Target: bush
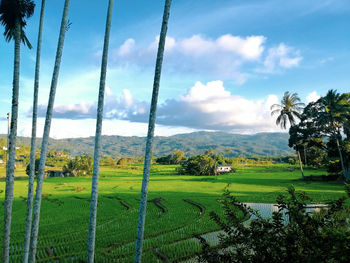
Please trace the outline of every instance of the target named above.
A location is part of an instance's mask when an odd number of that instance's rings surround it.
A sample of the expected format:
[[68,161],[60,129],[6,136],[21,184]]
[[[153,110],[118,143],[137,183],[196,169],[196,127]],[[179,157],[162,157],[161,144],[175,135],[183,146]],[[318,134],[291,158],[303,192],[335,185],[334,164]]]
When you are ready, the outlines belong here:
[[185,162],[181,164],[181,166],[178,170],[179,175],[180,174],[199,175],[215,175],[215,161],[213,157],[208,155],[199,155],[192,157],[188,158]]
[[73,176],[77,176],[92,175],[93,163],[93,159],[89,156],[84,155],[82,156],[77,156],[72,160],[71,160],[67,163],[68,164],[63,166],[63,169],[64,173]]
[[[203,237],[198,237],[202,244],[202,251],[199,257],[199,262],[349,262],[350,254],[350,235],[349,208],[344,206],[346,196],[330,202],[327,209],[323,209],[318,213],[312,213],[306,212],[306,201],[311,200],[303,193],[296,194],[295,189],[291,186],[288,190],[289,197],[279,196],[277,200],[278,206],[278,212],[274,212],[271,219],[262,218],[258,213],[235,199],[227,190],[224,194],[222,204],[225,214],[225,219],[220,218],[216,213],[210,213],[211,218],[223,229],[224,233],[219,238],[219,246],[211,248]],[[256,219],[252,219],[248,227],[242,218],[242,212],[246,218],[254,215]],[[350,197],[350,186],[346,185],[347,193]],[[288,215],[288,222],[283,221],[284,215]]]
[[[39,168],[40,160],[41,159],[35,159],[35,173],[34,171],[35,176],[37,176]],[[30,162],[26,167],[26,173],[29,177],[30,169]]]

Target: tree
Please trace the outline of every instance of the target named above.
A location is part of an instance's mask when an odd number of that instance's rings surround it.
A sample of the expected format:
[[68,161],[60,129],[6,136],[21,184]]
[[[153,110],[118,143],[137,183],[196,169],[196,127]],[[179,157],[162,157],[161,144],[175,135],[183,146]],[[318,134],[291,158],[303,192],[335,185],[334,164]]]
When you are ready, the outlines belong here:
[[349,118],[350,105],[347,101],[347,95],[343,95],[339,94],[336,90],[329,90],[325,96],[320,98],[317,102],[320,106],[319,121],[323,127],[334,139],[336,143],[338,151],[343,174],[345,180],[350,180],[350,170],[346,169],[342,152],[340,142],[342,137],[341,134],[341,129]]
[[178,164],[182,161],[186,159],[185,154],[184,152],[178,149],[176,149],[173,151],[172,158],[172,163],[174,164]]
[[134,262],[141,262],[142,254],[142,249],[144,230],[146,211],[148,188],[150,168],[152,156],[152,146],[154,134],[154,129],[155,125],[157,104],[158,97],[161,72],[164,50],[169,16],[171,3],[171,0],[165,0],[165,4],[161,29],[158,47],[154,79],[152,97],[149,119],[148,132],[146,143],[146,148],[144,165],[142,186],[141,193],[140,207],[137,228],[137,232],[135,252]]
[[346,169],[346,163],[348,166],[350,161],[348,157],[350,152],[347,147],[349,143],[349,138],[347,135],[347,125],[349,118],[350,110],[349,93],[339,94],[335,90],[330,90],[325,97],[321,97],[318,101],[310,103],[305,107],[300,117],[300,122],[290,128],[289,135],[290,133],[289,146],[295,148],[299,145],[308,146],[309,162],[313,162],[312,157],[327,166],[328,172],[334,175],[343,173],[345,179],[349,177],[349,169]]
[[[288,123],[292,126],[296,124],[296,120],[300,118],[300,114],[305,104],[300,102],[300,98],[298,97],[297,93],[292,93],[291,95],[288,91],[286,92],[285,92],[281,101],[281,104],[273,104],[271,107],[272,113],[271,111],[271,116],[275,115],[279,115],[278,116],[276,120],[276,125],[280,125],[282,129],[286,129],[288,124]],[[299,147],[296,148],[296,149],[299,161],[302,177],[304,180],[304,175],[302,166],[302,162],[301,160]]]
[[50,129],[54,102],[60,67],[65,35],[67,28],[68,12],[70,0],[65,0],[64,8],[63,12],[56,55],[53,74],[51,84],[48,104],[44,128],[44,131],[41,148],[41,154],[40,159],[39,170],[37,178],[37,184],[35,200],[34,207],[34,215],[33,219],[31,236],[30,249],[29,262],[35,262],[37,242],[39,228],[40,212],[43,180],[45,165]]
[[191,157],[188,158],[185,162],[181,164],[181,166],[178,171],[180,173],[178,174],[197,175],[215,175],[216,161],[215,155],[211,155],[205,154],[203,155],[199,155]]
[[73,160],[69,160],[67,164],[63,166],[63,172],[70,175],[77,176],[91,175],[93,170],[93,161],[91,157],[86,155],[81,155],[83,156],[76,156]]
[[14,63],[13,86],[12,94],[11,125],[10,133],[9,137],[8,158],[6,173],[5,210],[4,219],[3,253],[3,260],[5,263],[9,262],[9,256],[10,236],[11,224],[14,178],[15,159],[17,128],[18,106],[19,87],[20,69],[20,47],[21,41],[31,49],[31,45],[25,34],[24,29],[26,25],[26,19],[33,15],[35,5],[33,1],[29,0],[2,0],[0,3],[0,22],[5,28],[4,34],[6,41],[14,40]]
[[271,111],[272,109],[271,115],[278,115],[277,119],[276,120],[276,125],[280,125],[282,129],[286,129],[286,128],[289,122],[292,127],[296,123],[296,119],[300,119],[300,114],[305,104],[300,102],[300,98],[298,97],[297,93],[292,93],[291,95],[288,91],[286,92],[285,92],[281,101],[281,104],[273,104],[271,107]]
[[117,165],[122,166],[127,166],[128,164],[129,163],[127,158],[125,157],[123,157],[119,159],[117,163]]
[[45,0],[42,0],[40,17],[38,38],[37,45],[36,61],[35,72],[34,89],[33,102],[32,125],[31,147],[30,154],[30,165],[26,167],[30,169],[28,174],[29,178],[28,187],[27,210],[25,233],[24,245],[23,250],[23,263],[28,262],[30,241],[31,230],[33,207],[34,179],[34,175],[38,175],[37,174],[39,163],[35,157],[35,143],[36,139],[37,119],[37,112],[38,96],[39,84],[40,62],[41,50],[42,34],[43,22],[44,18]]
[[101,71],[99,93],[98,100],[97,119],[96,124],[95,143],[94,154],[93,171],[92,186],[90,206],[89,227],[88,243],[87,254],[87,262],[92,263],[94,262],[95,244],[96,220],[97,214],[98,188],[99,168],[100,155],[101,149],[101,134],[102,130],[103,108],[106,76],[107,68],[108,52],[109,40],[111,24],[113,5],[114,0],[109,0],[107,15],[105,34],[104,45],[102,59]]
[[[215,213],[210,213],[210,217],[220,226],[224,233],[219,236],[219,245],[211,248],[204,238],[198,237],[202,244],[202,251],[199,257],[199,262],[279,262],[347,262],[350,257],[350,238],[349,209],[345,204],[346,197],[342,197],[329,203],[327,209],[322,210],[318,213],[309,213],[306,203],[311,199],[304,193],[296,193],[294,187],[289,187],[287,196],[278,196],[277,201],[278,211],[273,212],[272,218],[264,218],[256,211],[241,203],[227,191],[223,194],[222,205],[225,217],[221,217]],[[347,194],[350,198],[350,186],[346,186]],[[248,224],[244,221],[254,216]]]

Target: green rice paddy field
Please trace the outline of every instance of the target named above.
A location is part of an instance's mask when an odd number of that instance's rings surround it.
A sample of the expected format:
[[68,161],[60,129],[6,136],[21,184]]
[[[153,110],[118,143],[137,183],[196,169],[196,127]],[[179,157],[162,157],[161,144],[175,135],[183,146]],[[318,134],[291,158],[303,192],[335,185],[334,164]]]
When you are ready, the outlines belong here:
[[[191,257],[201,249],[198,240],[191,238],[196,234],[206,233],[218,230],[218,226],[209,219],[209,211],[221,212],[219,200],[226,186],[241,201],[250,202],[274,203],[278,194],[285,193],[287,186],[294,185],[297,191],[305,191],[313,198],[314,202],[321,203],[345,195],[343,184],[339,182],[302,182],[297,167],[284,165],[278,165],[259,167],[239,167],[236,172],[215,177],[197,176],[178,176],[175,171],[176,166],[154,165],[151,171],[146,223],[143,262],[160,262],[164,261],[179,262]],[[72,177],[68,178],[46,178],[44,184],[37,256],[37,262],[84,262],[86,254],[91,184],[91,177]],[[142,176],[142,166],[134,166],[126,169],[118,168],[102,167],[100,172],[96,246],[96,262],[132,262],[133,255]],[[15,181],[15,190],[11,236],[11,261],[21,262],[22,246],[24,237],[25,213],[28,181],[26,177],[20,176]],[[310,169],[305,171],[306,175],[323,175],[324,171]],[[5,184],[3,177],[0,182],[0,197],[3,204]],[[1,206],[1,228],[3,227],[3,206]]]

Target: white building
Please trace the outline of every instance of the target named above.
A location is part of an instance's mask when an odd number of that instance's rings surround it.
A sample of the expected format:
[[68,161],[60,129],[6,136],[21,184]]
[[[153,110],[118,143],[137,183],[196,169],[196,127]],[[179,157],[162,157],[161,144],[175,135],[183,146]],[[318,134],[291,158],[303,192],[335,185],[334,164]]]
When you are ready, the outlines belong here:
[[217,173],[220,173],[231,172],[231,165],[217,165],[216,170]]

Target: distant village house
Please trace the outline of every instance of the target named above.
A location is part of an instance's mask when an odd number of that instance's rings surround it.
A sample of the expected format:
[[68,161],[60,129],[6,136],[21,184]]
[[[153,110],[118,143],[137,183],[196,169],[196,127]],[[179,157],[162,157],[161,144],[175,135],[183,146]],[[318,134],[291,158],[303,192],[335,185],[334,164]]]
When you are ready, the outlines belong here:
[[217,165],[216,170],[217,173],[222,173],[231,172],[232,170],[231,165]]

